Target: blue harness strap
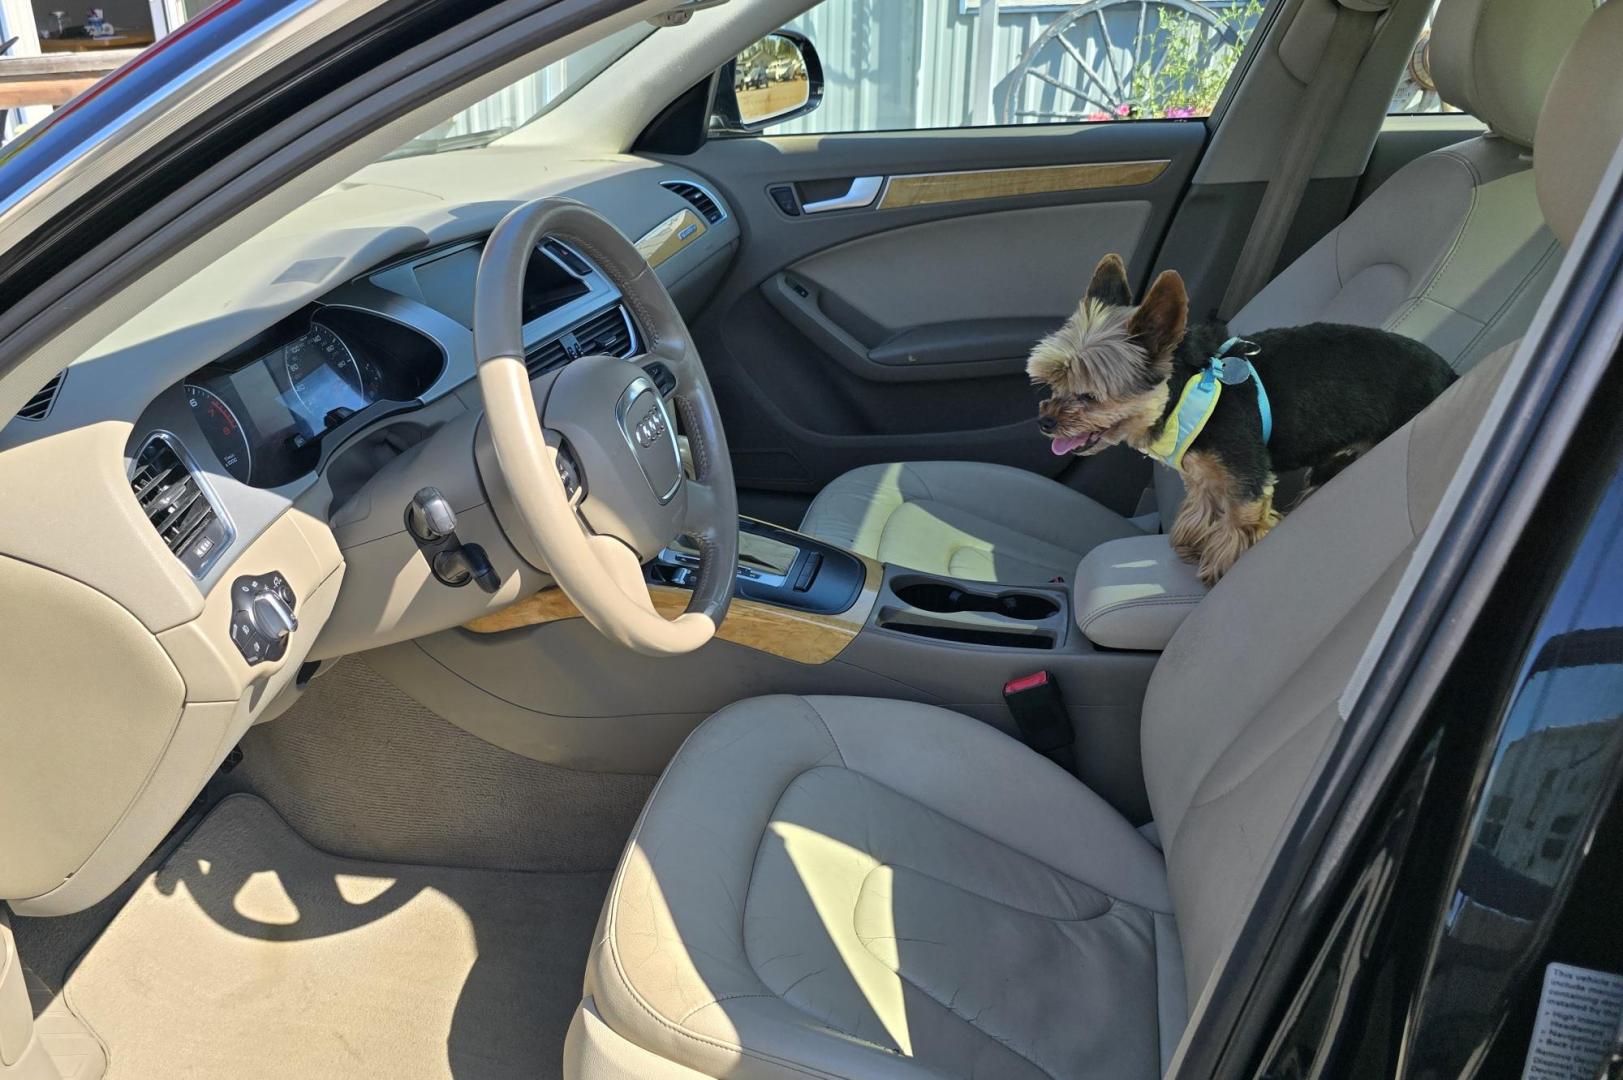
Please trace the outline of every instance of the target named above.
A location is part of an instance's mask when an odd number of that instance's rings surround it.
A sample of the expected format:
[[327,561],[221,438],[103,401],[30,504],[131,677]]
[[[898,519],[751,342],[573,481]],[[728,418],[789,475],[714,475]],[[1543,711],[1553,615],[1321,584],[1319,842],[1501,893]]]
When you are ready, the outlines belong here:
[[1250,379],[1255,385],[1262,432],[1265,445],[1271,440],[1272,424],[1271,405],[1263,383],[1251,360],[1260,353],[1260,347],[1247,339],[1235,336],[1226,340],[1216,355],[1209,359],[1209,365],[1216,373],[1219,380],[1226,385],[1238,385]]

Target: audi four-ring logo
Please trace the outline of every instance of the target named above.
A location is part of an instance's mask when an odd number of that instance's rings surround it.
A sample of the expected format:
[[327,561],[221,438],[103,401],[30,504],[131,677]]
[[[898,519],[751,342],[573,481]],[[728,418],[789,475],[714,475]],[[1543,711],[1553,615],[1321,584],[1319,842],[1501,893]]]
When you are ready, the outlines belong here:
[[657,441],[664,437],[667,431],[666,422],[661,412],[654,410],[636,426],[634,434],[638,445],[644,449],[650,448]]

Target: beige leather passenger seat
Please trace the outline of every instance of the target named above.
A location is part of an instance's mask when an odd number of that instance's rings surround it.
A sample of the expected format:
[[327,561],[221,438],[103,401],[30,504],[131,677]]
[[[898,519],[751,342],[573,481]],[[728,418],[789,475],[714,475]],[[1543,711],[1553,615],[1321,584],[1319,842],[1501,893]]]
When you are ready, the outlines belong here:
[[[1559,61],[1593,7],[1592,0],[1443,0],[1436,16],[1430,45],[1434,78],[1443,99],[1488,124],[1486,134],[1423,156],[1396,172],[1348,218],[1270,283],[1230,321],[1235,333],[1321,321],[1385,327],[1428,344],[1464,373],[1486,354],[1523,333],[1559,262],[1560,246],[1545,225],[1534,189],[1532,154],[1541,106]],[[801,531],[885,562],[966,579],[1030,584],[1073,575],[1082,556],[1101,543],[1143,532],[1136,524],[1063,485],[1025,470],[983,463],[929,461],[865,466],[838,477],[819,494],[802,520]],[[1156,496],[1163,528],[1169,524],[1183,496],[1176,473],[1156,467]]]
[[[1477,366],[1422,414],[1337,477],[1222,579],[1181,626],[1155,668],[1141,714],[1144,776],[1162,846],[1154,847],[1109,805],[1055,764],[976,720],[924,704],[854,698],[781,696],[741,702],[710,718],[679,751],[649,801],[613,881],[589,960],[584,996],[566,1043],[565,1074],[578,1080],[639,1077],[1152,1078],[1166,1070],[1186,1022],[1229,947],[1322,753],[1343,727],[1340,698],[1514,353],[1508,345]],[[1547,218],[1569,244],[1623,130],[1623,2],[1597,11],[1551,91],[1538,187]]]

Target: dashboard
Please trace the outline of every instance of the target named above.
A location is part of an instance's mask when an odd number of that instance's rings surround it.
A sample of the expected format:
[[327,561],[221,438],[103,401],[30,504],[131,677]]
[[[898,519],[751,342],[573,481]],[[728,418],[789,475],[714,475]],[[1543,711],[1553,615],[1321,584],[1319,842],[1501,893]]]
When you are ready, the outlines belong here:
[[[78,910],[127,877],[251,724],[277,716],[328,659],[459,626],[546,587],[547,571],[514,548],[492,489],[472,327],[474,286],[485,237],[519,199],[566,194],[590,205],[651,248],[645,256],[687,317],[713,297],[740,245],[739,226],[713,193],[701,203],[683,194],[702,180],[674,165],[628,156],[568,160],[549,148],[519,148],[486,162],[474,151],[384,161],[315,196],[253,236],[209,235],[170,270],[186,276],[140,302],[121,294],[118,325],[35,388],[26,406],[0,424],[0,478],[19,513],[8,518],[0,574],[11,604],[11,649],[30,670],[24,695],[45,687],[27,730],[75,752],[46,756],[27,772],[26,787],[74,822],[43,869],[36,914]],[[533,254],[521,297],[526,366],[538,375],[588,353],[636,357],[643,332],[616,288],[582,252],[545,241]],[[499,580],[499,589],[448,580],[407,527],[404,510],[424,487],[438,488],[453,511],[462,552],[481,547]]]

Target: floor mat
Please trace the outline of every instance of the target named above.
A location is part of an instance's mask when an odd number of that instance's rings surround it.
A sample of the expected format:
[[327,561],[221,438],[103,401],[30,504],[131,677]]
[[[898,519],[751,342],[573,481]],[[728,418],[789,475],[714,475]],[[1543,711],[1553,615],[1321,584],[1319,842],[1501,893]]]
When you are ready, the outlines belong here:
[[377,1077],[476,1080],[559,1076],[563,1036],[579,996],[589,941],[610,876],[606,873],[558,874],[370,863],[333,856],[310,847],[264,800],[238,794],[223,801],[139,889],[67,980],[66,1000],[107,1046],[112,1080],[201,1077],[247,1080]]

